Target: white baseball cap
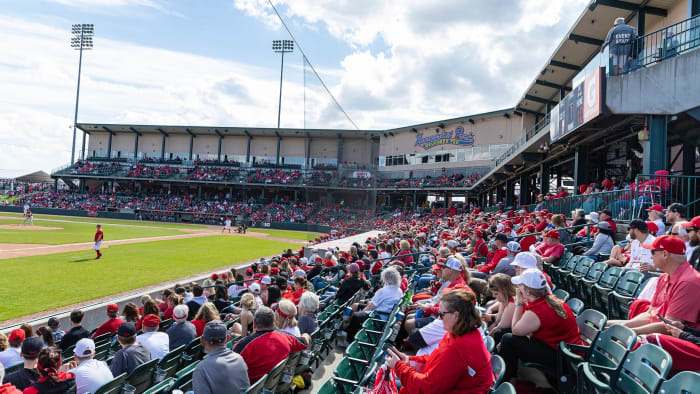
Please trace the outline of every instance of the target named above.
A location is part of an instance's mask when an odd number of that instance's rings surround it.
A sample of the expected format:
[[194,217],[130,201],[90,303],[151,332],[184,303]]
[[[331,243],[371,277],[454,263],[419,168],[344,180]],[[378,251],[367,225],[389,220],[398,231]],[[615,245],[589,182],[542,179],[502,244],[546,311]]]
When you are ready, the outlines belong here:
[[546,288],[548,285],[546,278],[542,272],[536,269],[531,268],[524,271],[519,275],[511,278],[511,282],[515,285],[524,285],[530,288],[539,289]]
[[462,271],[462,265],[458,259],[454,258],[448,258],[445,264],[446,267],[457,271]]
[[261,285],[262,284],[270,285],[271,283],[271,278],[268,276],[264,276],[260,281]]
[[298,269],[294,272],[293,277],[301,277],[305,278],[306,277],[306,273],[305,271],[301,269]]
[[75,355],[79,357],[85,357],[90,356],[95,354],[95,344],[93,340],[89,338],[83,338],[78,341],[75,346],[74,351]]
[[261,290],[260,286],[258,283],[254,283],[249,286],[250,291],[254,293],[259,293]]
[[173,315],[174,319],[183,319],[187,318],[189,312],[189,308],[185,305],[181,304],[182,305],[177,305],[173,310]]
[[537,260],[535,256],[529,252],[522,252],[517,254],[514,260],[510,265],[518,266],[524,269],[537,269]]
[[453,249],[458,247],[459,245],[459,243],[455,240],[451,239],[446,242],[447,246]]
[[599,222],[599,213],[597,212],[592,212],[589,214],[589,218],[592,222],[597,223]]
[[509,251],[516,253],[521,251],[521,248],[519,243],[514,241],[509,241],[506,246]]

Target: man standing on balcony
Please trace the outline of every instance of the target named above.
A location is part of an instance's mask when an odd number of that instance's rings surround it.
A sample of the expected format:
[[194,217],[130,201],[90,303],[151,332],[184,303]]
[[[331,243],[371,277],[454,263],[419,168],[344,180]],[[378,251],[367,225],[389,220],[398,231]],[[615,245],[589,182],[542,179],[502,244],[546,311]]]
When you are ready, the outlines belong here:
[[626,71],[628,62],[633,58],[633,45],[637,37],[635,28],[626,24],[624,18],[618,16],[614,23],[614,27],[608,33],[604,43],[601,47],[600,53],[603,53],[606,46],[610,45],[609,54],[612,59],[612,75],[619,75]]

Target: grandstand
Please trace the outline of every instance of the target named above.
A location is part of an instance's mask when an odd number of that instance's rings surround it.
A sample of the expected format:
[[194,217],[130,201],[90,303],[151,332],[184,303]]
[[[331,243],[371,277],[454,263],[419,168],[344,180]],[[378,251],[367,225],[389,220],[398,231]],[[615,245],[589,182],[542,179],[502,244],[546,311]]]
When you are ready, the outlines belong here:
[[[626,392],[653,393],[694,392],[700,384],[700,306],[691,302],[700,289],[700,178],[698,174],[700,121],[700,3],[696,0],[592,0],[513,108],[386,130],[281,129],[84,123],[77,126],[89,136],[88,148],[78,161],[51,172],[56,188],[23,194],[3,211],[19,210],[27,202],[37,213],[65,213],[148,220],[220,224],[224,216],[258,227],[324,230],[314,245],[222,273],[197,275],[192,284],[166,286],[85,307],[84,327],[94,331],[105,321],[104,308],[116,301],[120,312],[129,301],[139,305],[144,294],[161,301],[164,291],[191,296],[204,285],[209,294],[203,301],[218,302],[213,317],[193,319],[202,327],[210,320],[222,320],[231,336],[225,346],[241,354],[249,369],[264,369],[260,377],[238,391],[283,393],[295,387],[319,393],[358,393],[373,387],[383,365],[390,364],[404,392]],[[197,390],[196,369],[211,368],[202,349],[205,335],[200,333],[169,353],[103,382],[97,393],[123,389],[150,393]],[[297,338],[302,347],[269,355],[268,366],[245,351],[251,340],[239,331],[245,321],[244,292],[263,295],[259,302],[276,310],[278,330],[293,330],[279,305],[286,297],[317,323]],[[638,37],[630,44],[632,61],[626,69],[615,69],[604,40],[617,16],[636,29]],[[120,346],[110,335],[95,338],[95,358],[111,364]],[[158,330],[170,333],[172,309],[181,301],[176,296],[165,306]],[[322,303],[311,312],[299,297],[313,292]],[[72,360],[75,347],[62,347],[64,362]],[[260,306],[254,317],[256,326],[262,323],[266,309]],[[63,327],[69,327],[68,313],[56,314]],[[35,326],[47,324],[48,315],[29,321]],[[9,335],[19,324],[2,328]]]

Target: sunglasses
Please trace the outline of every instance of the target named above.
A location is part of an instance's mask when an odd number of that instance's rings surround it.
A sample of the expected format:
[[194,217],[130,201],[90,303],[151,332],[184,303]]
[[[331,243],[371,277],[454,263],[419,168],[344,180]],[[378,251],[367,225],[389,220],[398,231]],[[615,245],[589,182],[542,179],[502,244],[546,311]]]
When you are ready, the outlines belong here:
[[455,313],[453,312],[438,312],[438,315],[440,319],[443,319],[445,315]]

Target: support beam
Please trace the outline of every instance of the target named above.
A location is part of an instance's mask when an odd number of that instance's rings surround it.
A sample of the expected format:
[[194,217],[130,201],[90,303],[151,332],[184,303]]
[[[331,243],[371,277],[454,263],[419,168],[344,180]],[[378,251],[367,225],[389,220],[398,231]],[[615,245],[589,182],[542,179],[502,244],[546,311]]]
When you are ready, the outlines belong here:
[[[632,11],[636,11],[640,9],[638,4],[617,0],[595,0],[594,5],[597,6],[605,6]],[[649,14],[666,17],[667,15],[667,10],[655,7],[650,7],[647,6],[640,8]]]
[[578,185],[585,184],[589,184],[589,173],[588,169],[589,165],[589,151],[588,147],[584,146],[580,146],[576,148],[574,160],[574,189],[578,188]]
[[250,162],[250,158],[251,144],[252,137],[247,130],[244,130],[244,132],[247,136],[247,142],[246,159],[246,163],[248,163]]
[[338,165],[342,162],[343,158],[343,148],[344,140],[340,134],[338,136],[338,140],[337,159],[337,163]]
[[524,107],[517,107],[516,110],[520,112],[528,113],[534,115],[543,115],[541,112],[533,110],[522,108]]
[[695,175],[695,154],[696,148],[695,144],[688,142],[684,142],[682,146],[682,156],[683,154],[682,163],[683,175]]
[[506,187],[505,206],[509,207],[513,206],[514,198],[515,183],[514,180],[510,180],[506,182]]
[[636,26],[638,31],[637,32],[637,36],[641,36],[645,35],[646,16],[646,12],[643,10],[638,10],[637,13],[636,17],[637,16],[636,20],[637,24]]
[[276,155],[276,165],[278,165],[279,167],[280,161],[280,155],[281,141],[281,137],[277,131],[275,131],[276,136],[277,136]]
[[581,67],[576,65],[564,62],[554,60],[550,60],[550,65],[553,66],[570,70],[576,71],[580,71]]
[[543,104],[547,104],[553,106],[554,106],[558,103],[557,102],[543,98],[527,94],[523,97],[528,100],[538,102]]
[[544,163],[540,165],[540,186],[539,184],[540,193],[544,195],[545,194],[549,192],[550,176],[550,169],[549,165],[545,165]]
[[306,135],[307,141],[306,148],[305,161],[305,165],[307,169],[310,168],[310,161],[311,141],[311,137],[309,133],[307,131]]
[[530,181],[528,175],[523,173],[520,177],[520,196],[519,205],[528,205],[530,202],[530,190],[529,185]]
[[564,85],[561,85],[538,79],[535,82],[535,84],[548,87],[559,90],[563,90],[570,91],[573,89],[569,87]]
[[541,161],[545,158],[545,154],[540,153],[528,152],[521,152],[520,156],[524,162],[529,163],[535,163]]
[[165,157],[165,151],[166,139],[168,136],[169,135],[160,128],[157,128],[157,129],[162,135],[162,140],[161,155],[161,159],[162,161]]
[[108,135],[108,139],[107,154],[107,158],[111,158],[112,140],[113,133],[109,132]]
[[573,34],[573,33],[569,35],[568,39],[573,41],[592,45],[597,46],[599,47],[603,45],[604,41],[604,40],[594,38],[575,34]]
[[643,153],[643,174],[652,174],[656,171],[666,169],[667,159],[667,145],[668,117],[665,115],[650,115],[648,123],[649,127],[649,141],[642,141]]
[[134,159],[138,159],[138,148],[139,138],[140,134],[138,133],[135,134],[134,147]]
[[217,132],[217,134],[219,134],[218,143],[217,160],[220,164],[221,160],[221,156],[222,144],[223,137],[222,135]]
[[503,168],[507,173],[513,173],[515,171],[516,167],[513,165],[504,165]]

